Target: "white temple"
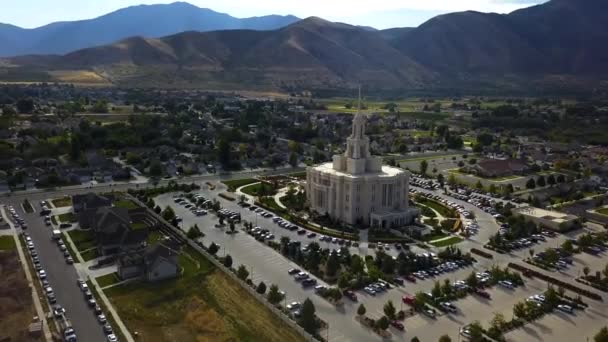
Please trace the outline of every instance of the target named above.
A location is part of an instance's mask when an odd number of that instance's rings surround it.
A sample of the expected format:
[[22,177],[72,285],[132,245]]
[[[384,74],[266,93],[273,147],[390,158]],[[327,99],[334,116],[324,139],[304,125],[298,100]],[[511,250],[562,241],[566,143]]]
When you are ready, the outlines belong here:
[[307,198],[311,209],[322,215],[326,214],[347,224],[387,228],[405,226],[413,221],[416,211],[409,208],[408,203],[409,181],[410,173],[395,167],[383,166],[381,157],[370,155],[369,146],[369,139],[365,134],[366,118],[359,110],[353,119],[352,133],[348,139],[345,154],[333,156],[333,162],[307,167]]

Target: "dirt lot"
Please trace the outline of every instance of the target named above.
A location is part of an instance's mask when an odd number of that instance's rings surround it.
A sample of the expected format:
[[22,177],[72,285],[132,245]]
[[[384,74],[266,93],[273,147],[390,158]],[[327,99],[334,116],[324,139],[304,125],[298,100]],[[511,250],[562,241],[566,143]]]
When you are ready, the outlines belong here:
[[8,339],[8,341],[37,341],[43,339],[37,339],[29,336],[27,332],[28,326],[35,314],[31,292],[26,279],[17,254],[16,250],[0,251],[0,340]]

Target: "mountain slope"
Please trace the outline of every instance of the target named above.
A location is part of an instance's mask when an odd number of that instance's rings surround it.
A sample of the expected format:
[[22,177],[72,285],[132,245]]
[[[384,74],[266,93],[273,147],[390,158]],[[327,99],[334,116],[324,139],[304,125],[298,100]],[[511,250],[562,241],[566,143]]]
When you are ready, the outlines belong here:
[[376,32],[345,24],[334,23],[312,17],[275,31],[231,30],[208,32],[186,32],[162,38],[152,38],[132,37],[113,44],[84,49],[56,58],[28,56],[8,59],[12,65],[33,66],[50,70],[95,70],[118,83],[157,77],[160,71],[173,80],[179,80],[188,71],[187,77],[202,82],[206,80],[213,82],[227,79],[245,83],[267,85],[275,88],[299,85],[304,86],[349,87],[362,83],[379,88],[397,88],[405,85],[418,87],[433,80],[435,75],[394,48]]
[[0,43],[7,42],[0,45],[0,56],[9,56],[31,54],[62,54],[88,47],[107,44],[133,36],[139,36],[151,38],[165,36],[186,31],[208,31],[234,29],[273,30],[290,24],[300,19],[293,16],[282,16],[274,15],[241,19],[235,18],[228,15],[201,8],[182,2],[178,2],[166,5],[142,5],[125,8],[94,19],[70,22],[58,22],[34,29],[23,29],[8,25],[0,25]]
[[404,53],[420,63],[444,73],[510,73],[541,74],[554,73],[559,74],[608,72],[607,54],[608,30],[608,3],[604,0],[554,0],[544,4],[516,11],[508,15],[472,12],[451,13],[433,18],[415,29],[400,34],[392,40],[393,45]]

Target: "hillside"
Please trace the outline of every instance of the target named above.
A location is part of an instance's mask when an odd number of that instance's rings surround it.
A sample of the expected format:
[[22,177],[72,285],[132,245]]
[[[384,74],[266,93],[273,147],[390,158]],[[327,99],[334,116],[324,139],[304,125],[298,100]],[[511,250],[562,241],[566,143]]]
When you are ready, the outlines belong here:
[[150,38],[161,37],[187,31],[198,31],[202,32],[233,29],[272,30],[286,26],[299,20],[297,17],[273,15],[240,19],[226,14],[215,12],[209,9],[200,8],[184,2],[177,2],[166,5],[142,5],[125,8],[94,19],[69,22],[59,22],[32,29],[23,29],[12,25],[0,24],[0,56],[11,56],[33,54],[63,54],[84,48],[112,43],[129,37],[138,36]]
[[7,59],[11,65],[42,70],[94,70],[116,83],[128,85],[144,81],[147,86],[169,81],[173,85],[236,83],[246,85],[279,88],[302,86],[309,87],[352,87],[362,82],[378,88],[393,88],[406,86],[419,87],[432,81],[434,74],[403,55],[375,32],[344,24],[333,23],[319,18],[312,17],[278,30],[270,31],[235,30],[207,32],[186,32],[158,39],[136,37],[123,40],[114,44],[79,50],[60,57],[50,56],[26,56]]
[[0,80],[18,81],[87,80],[81,75],[87,75],[95,82],[103,81],[122,86],[185,87],[204,87],[212,89],[239,89],[259,87],[276,90],[309,89],[348,89],[364,83],[370,90],[393,94],[420,89],[448,93],[504,92],[525,94],[531,91],[568,93],[584,91],[600,86],[608,74],[608,5],[605,0],[554,0],[505,15],[467,11],[438,16],[415,28],[377,30],[331,22],[315,17],[308,18],[278,29],[265,31],[243,30],[224,30],[209,32],[185,32],[160,38],[131,37],[111,44],[75,51],[62,56],[24,56],[0,60]]
[[516,11],[507,15],[470,12],[451,13],[433,18],[420,26],[395,37],[392,41],[393,46],[420,63],[445,74],[478,73],[503,74],[508,73],[532,75],[537,74],[592,74],[608,72],[608,64],[604,62],[608,56],[608,2],[601,0],[554,0],[547,3]]

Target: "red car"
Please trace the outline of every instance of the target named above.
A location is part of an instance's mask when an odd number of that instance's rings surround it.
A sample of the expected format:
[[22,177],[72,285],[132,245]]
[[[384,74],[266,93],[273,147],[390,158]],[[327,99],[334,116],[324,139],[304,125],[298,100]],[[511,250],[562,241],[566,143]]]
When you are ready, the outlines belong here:
[[413,298],[415,297],[409,296],[403,296],[402,299],[403,303],[410,305],[412,305],[413,304],[415,299]]
[[345,296],[351,300],[356,302],[357,301],[358,301],[356,294],[352,291],[348,290],[345,290],[344,293]]
[[390,324],[397,329],[402,331],[404,330],[404,326],[401,322],[394,320],[393,322],[392,320]]
[[416,278],[413,275],[409,274],[405,276],[405,280],[406,279],[411,282],[415,283],[416,282]]

